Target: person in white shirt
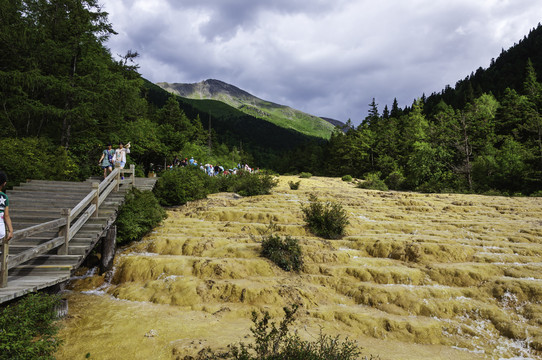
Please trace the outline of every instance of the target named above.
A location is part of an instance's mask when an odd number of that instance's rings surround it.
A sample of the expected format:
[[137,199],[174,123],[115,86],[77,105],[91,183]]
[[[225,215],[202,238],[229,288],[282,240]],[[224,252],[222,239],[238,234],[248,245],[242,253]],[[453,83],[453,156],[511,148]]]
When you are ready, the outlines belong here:
[[[124,169],[124,168],[126,164],[126,154],[130,153],[130,142],[127,143],[125,148],[123,143],[121,141],[119,144],[119,148],[115,149],[115,154],[113,158],[114,163],[116,168]],[[123,175],[121,179],[124,179]]]

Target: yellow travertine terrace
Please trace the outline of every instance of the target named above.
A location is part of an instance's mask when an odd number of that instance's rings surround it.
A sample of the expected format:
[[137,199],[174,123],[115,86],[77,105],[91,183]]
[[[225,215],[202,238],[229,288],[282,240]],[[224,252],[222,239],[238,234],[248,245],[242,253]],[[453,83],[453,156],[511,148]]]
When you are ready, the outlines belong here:
[[[283,176],[271,195],[241,198],[223,193],[170,210],[164,223],[141,241],[119,252],[113,272],[105,276],[85,276],[73,280],[68,295],[70,310],[61,333],[66,342],[56,355],[58,359],[83,358],[87,354],[96,359],[181,359],[208,346],[217,349],[231,343],[250,342],[251,311],[267,311],[278,320],[283,316],[282,307],[296,303],[302,304],[294,326],[303,339],[316,339],[320,331],[357,340],[364,355],[377,354],[383,359],[505,359],[519,357],[537,359],[542,353],[542,199],[446,194],[425,194],[363,190],[338,179],[314,177],[302,180],[299,190],[290,190],[288,182],[299,178]],[[304,226],[301,209],[312,192],[322,201],[339,201],[350,215],[347,236],[340,240],[323,240],[312,235]],[[300,274],[284,272],[268,260],[259,256],[259,230],[266,228],[271,221],[277,225],[277,235],[299,238],[304,255],[304,266]]]

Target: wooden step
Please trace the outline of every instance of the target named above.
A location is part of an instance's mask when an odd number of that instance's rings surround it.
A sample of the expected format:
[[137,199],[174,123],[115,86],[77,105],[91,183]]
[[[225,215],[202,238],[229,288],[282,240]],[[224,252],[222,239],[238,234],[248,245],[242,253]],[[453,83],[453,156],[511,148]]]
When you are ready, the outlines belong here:
[[12,220],[12,222],[27,222],[42,223],[61,218],[60,217],[60,214],[52,214],[26,215],[19,214],[16,212],[12,214],[10,211],[10,216]]
[[73,266],[77,264],[81,260],[81,256],[75,255],[52,255],[46,254],[48,255],[41,255],[35,258],[28,261],[21,265],[29,266],[50,265],[69,266]]
[[30,237],[23,239],[15,241],[13,241],[9,243],[9,247],[10,249],[20,247],[36,246],[49,240],[54,237],[56,237],[56,233],[54,233],[49,236],[35,237]]
[[69,246],[69,247],[68,251],[69,255],[77,255],[86,256],[88,252],[90,252],[91,249],[90,249],[86,246],[72,245],[74,246]]
[[55,191],[51,189],[31,188],[15,188],[10,191],[8,195],[16,196],[14,195],[20,195],[29,194],[35,196],[47,196],[54,197],[62,195],[80,196],[86,194],[90,193],[93,189],[78,189],[80,190],[72,189],[59,189]]
[[88,186],[86,181],[82,182],[74,181],[70,181],[50,180],[37,180],[31,179],[33,180],[30,180],[25,183],[21,183],[21,185],[24,184],[28,185],[37,184],[46,184],[44,185],[50,184],[58,186]]
[[50,208],[55,210],[65,208],[72,208],[80,202],[80,200],[62,200],[54,199],[50,200],[40,199],[26,198],[28,199],[13,199],[15,200],[10,199],[10,209],[18,207],[20,205],[26,209],[45,209]]
[[31,181],[19,184],[20,185],[14,188],[37,189],[37,188],[58,189],[88,189],[92,188],[92,183],[88,182],[67,182],[47,181],[43,181],[31,180]]
[[19,266],[14,268],[9,271],[9,276],[41,276],[45,277],[66,276],[70,277],[73,266],[47,266],[42,266],[37,267],[31,266]]

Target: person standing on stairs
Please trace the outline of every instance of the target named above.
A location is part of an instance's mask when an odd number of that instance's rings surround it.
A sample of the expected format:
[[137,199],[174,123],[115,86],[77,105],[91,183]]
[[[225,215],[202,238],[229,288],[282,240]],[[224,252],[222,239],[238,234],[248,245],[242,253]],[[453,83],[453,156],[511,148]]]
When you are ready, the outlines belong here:
[[4,172],[0,172],[0,240],[5,239],[7,243],[13,236],[13,229],[11,219],[9,213],[9,200],[7,196],[3,191],[7,184],[7,176]]
[[[130,153],[130,142],[127,143],[125,148],[123,143],[121,142],[120,141],[119,146],[115,151],[114,159],[113,160],[116,168],[124,169],[126,162],[126,154]],[[124,176],[121,176],[121,179],[124,179]]]
[[99,161],[99,165],[103,168],[104,173],[103,177],[106,178],[108,169],[110,174],[111,173],[113,169],[113,158],[115,154],[115,150],[112,149],[112,147],[111,143],[109,143],[107,149],[102,152],[102,155]]

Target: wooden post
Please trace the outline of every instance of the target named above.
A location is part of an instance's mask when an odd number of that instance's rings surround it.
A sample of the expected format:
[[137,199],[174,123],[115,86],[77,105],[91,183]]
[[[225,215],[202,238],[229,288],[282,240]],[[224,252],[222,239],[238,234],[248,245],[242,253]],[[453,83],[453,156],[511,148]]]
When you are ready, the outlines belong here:
[[118,192],[120,187],[121,175],[122,170],[120,167],[116,169],[120,170],[119,171],[116,176],[116,180],[115,178],[116,184],[115,191]]
[[98,217],[99,215],[98,206],[99,208],[99,183],[97,182],[93,182],[92,184],[92,188],[95,192],[95,196],[92,202],[94,205],[95,203],[96,209],[94,215],[94,217]]
[[60,255],[68,255],[69,240],[70,222],[70,217],[71,209],[67,208],[63,208],[61,212],[61,216],[66,218],[66,226],[62,227],[59,233],[60,236],[64,236],[64,245],[59,248],[58,253]]
[[9,251],[9,246],[5,236],[1,241],[2,243],[2,255],[0,271],[0,288],[2,288],[7,287],[8,271],[8,265],[7,263]]
[[116,246],[116,242],[117,226],[111,226],[108,230],[105,237],[102,240],[102,249],[100,265],[101,271],[103,273],[110,270],[113,266],[115,252]]
[[132,164],[130,166],[131,173],[131,177],[132,187],[135,187],[135,166],[136,165]]

